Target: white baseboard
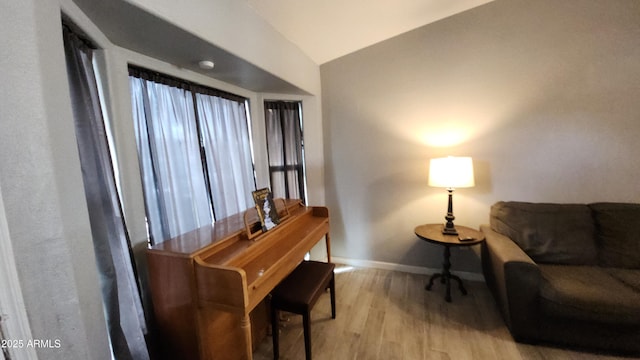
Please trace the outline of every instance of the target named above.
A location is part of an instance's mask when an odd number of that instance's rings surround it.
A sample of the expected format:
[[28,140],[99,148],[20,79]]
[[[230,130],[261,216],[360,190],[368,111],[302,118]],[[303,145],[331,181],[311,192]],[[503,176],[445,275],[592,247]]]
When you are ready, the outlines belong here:
[[[343,264],[356,267],[371,268],[419,274],[428,275],[442,271],[442,269],[437,269],[400,264],[368,260],[344,258],[332,256],[331,259],[333,263],[339,264]],[[484,278],[482,274],[478,273],[459,271],[450,271],[454,274],[465,280],[472,281],[479,281],[484,282]]]

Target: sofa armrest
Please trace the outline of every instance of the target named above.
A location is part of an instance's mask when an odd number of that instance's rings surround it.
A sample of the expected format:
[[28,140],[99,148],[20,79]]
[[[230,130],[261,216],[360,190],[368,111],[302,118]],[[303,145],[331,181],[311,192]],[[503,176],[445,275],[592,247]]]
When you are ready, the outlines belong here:
[[486,240],[482,247],[482,261],[483,271],[487,284],[492,291],[504,318],[514,338],[519,341],[528,340],[535,340],[538,336],[539,302],[540,270],[534,261],[514,242],[509,238],[492,230],[489,225],[482,225],[481,230],[485,236]]

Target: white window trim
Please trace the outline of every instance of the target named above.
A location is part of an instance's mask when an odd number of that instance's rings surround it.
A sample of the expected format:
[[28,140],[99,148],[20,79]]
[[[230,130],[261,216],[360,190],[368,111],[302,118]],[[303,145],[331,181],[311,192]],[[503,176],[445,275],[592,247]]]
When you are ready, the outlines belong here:
[[[0,188],[0,283],[6,284],[4,291],[0,291],[0,314],[1,318],[0,325],[5,340],[22,340],[24,345],[15,349],[10,347],[6,349],[11,360],[25,360],[38,359],[35,349],[27,347],[26,344],[32,337],[18,277],[6,216],[1,190]],[[5,359],[3,352],[0,349],[0,359]]]

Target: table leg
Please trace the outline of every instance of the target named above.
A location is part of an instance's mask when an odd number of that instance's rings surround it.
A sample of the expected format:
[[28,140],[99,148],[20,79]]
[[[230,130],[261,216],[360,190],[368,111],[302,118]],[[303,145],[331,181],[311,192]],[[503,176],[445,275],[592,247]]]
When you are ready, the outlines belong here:
[[446,284],[446,294],[445,299],[447,302],[451,302],[450,280],[451,276],[450,271],[451,264],[450,259],[450,248],[449,246],[445,246],[444,252],[443,275],[444,280],[445,278]]
[[467,295],[467,292],[463,285],[463,283],[461,279],[458,276],[451,274],[450,277],[458,282],[459,288],[461,292],[463,295]]
[[436,279],[441,278],[442,283],[443,282],[445,281],[444,278],[441,273],[436,273],[431,276],[429,282],[425,288],[427,290],[431,290],[433,283]]
[[429,282],[425,288],[430,291],[432,287],[435,280],[440,279],[442,284],[446,284],[446,290],[445,299],[448,303],[452,301],[451,294],[451,279],[458,281],[458,286],[460,290],[463,295],[467,295],[467,292],[463,285],[462,281],[457,275],[451,274],[450,269],[451,268],[450,255],[451,255],[449,246],[444,246],[444,256],[443,269],[442,273],[433,274],[430,278]]

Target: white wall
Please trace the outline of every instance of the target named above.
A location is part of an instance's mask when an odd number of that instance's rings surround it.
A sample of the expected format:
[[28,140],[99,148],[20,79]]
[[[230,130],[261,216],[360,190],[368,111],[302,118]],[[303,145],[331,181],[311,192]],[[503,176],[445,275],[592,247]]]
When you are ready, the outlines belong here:
[[75,139],[64,58],[59,4],[52,1],[25,1],[2,2],[0,17],[3,27],[0,43],[1,90],[0,97],[0,178],[8,228],[12,243],[18,275],[33,339],[60,340],[62,346],[58,349],[36,348],[39,359],[109,359],[109,351],[90,230]]
[[[427,187],[428,158],[450,155],[466,155],[474,157],[477,187],[457,190],[454,196],[455,223],[475,227],[488,222],[489,207],[498,200],[562,202],[621,201],[640,202],[640,142],[640,106],[640,2],[633,0],[607,1],[589,0],[555,1],[498,0],[321,65],[325,143],[327,202],[333,213],[333,254],[341,257],[438,268],[442,261],[441,248],[419,241],[413,233],[414,226],[425,223],[442,223],[446,210],[446,190]],[[453,252],[453,269],[480,272],[479,264],[472,252]]]
[[320,86],[319,67],[293,44],[285,38],[251,9],[246,1],[230,0],[191,0],[187,1],[159,0],[127,0],[127,1],[200,37],[235,55],[240,57],[314,95],[320,94]]

